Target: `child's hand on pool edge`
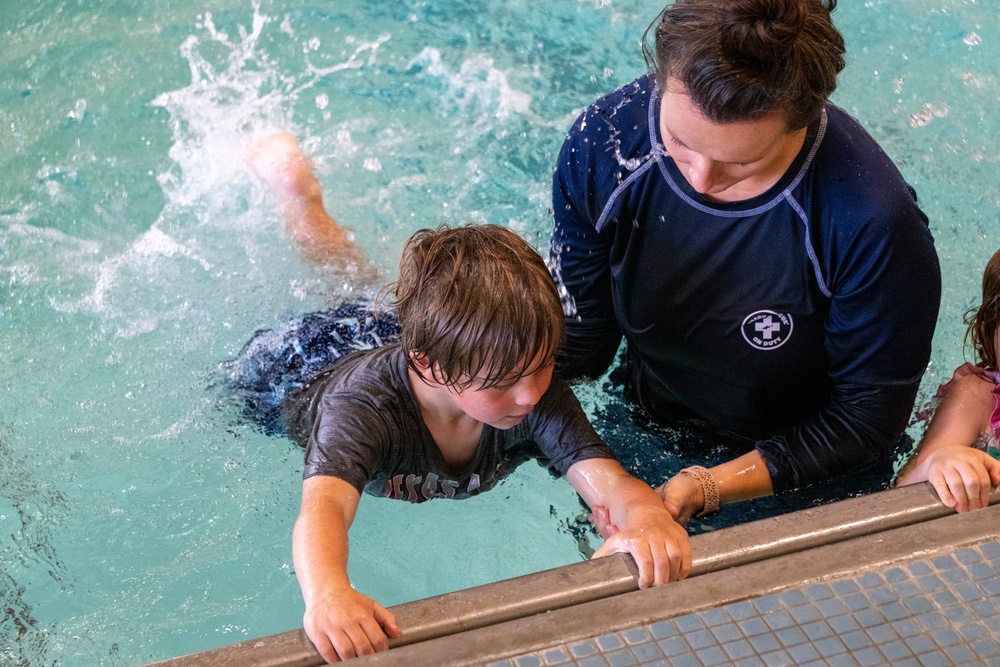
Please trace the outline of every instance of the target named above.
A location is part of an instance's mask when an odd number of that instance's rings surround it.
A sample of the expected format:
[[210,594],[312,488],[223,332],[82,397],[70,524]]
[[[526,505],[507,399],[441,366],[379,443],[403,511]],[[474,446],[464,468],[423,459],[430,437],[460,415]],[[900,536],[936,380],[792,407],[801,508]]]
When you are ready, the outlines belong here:
[[634,509],[627,524],[616,532],[594,553],[593,558],[598,558],[617,552],[627,552],[633,556],[639,571],[638,585],[641,589],[664,584],[685,578],[691,570],[691,554],[689,538],[684,528],[675,522],[658,502],[655,507]]
[[303,622],[306,633],[326,662],[335,662],[388,649],[388,638],[396,638],[402,634],[393,614],[378,603],[353,589],[347,574],[348,532],[357,510],[360,494],[351,484],[337,478],[319,475],[304,479],[301,510],[293,532],[293,559],[306,606]]
[[617,461],[609,459],[587,459],[573,464],[567,473],[567,479],[593,511],[592,519],[607,540],[594,554],[594,559],[616,552],[626,552],[631,554],[639,570],[639,588],[646,588],[685,578],[691,570],[691,550],[687,532],[669,514],[652,488],[626,472]]
[[903,485],[925,480],[931,483],[943,504],[960,512],[984,508],[989,504],[990,493],[1000,482],[1000,463],[985,452],[968,446],[947,446],[934,451],[919,465],[901,475],[898,484]]
[[304,616],[304,629],[323,659],[332,663],[388,649],[388,638],[397,638],[402,634],[392,613],[374,600],[348,587],[328,593],[327,597],[307,609]]

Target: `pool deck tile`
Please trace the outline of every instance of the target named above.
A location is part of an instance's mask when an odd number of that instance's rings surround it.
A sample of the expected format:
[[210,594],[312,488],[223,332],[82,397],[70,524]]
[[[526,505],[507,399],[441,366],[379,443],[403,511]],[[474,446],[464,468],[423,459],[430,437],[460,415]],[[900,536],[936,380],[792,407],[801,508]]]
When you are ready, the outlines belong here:
[[947,554],[909,560],[830,581],[808,583],[792,589],[622,630],[516,657],[497,664],[521,667],[529,664],[586,667],[712,667],[725,664],[743,667],[882,665],[929,667],[950,667],[956,665],[1000,665],[1000,541],[989,541]]

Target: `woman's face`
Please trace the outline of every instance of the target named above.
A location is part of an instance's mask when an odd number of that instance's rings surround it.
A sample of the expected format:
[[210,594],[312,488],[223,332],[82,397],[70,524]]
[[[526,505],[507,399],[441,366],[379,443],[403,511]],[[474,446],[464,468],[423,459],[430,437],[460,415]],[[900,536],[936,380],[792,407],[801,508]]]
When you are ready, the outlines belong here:
[[794,160],[804,141],[806,129],[787,132],[784,115],[776,114],[755,120],[720,124],[707,119],[689,96],[683,84],[671,78],[662,99],[660,118],[660,128],[666,150],[688,183],[705,198],[717,201],[740,201],[762,194],[779,180]]

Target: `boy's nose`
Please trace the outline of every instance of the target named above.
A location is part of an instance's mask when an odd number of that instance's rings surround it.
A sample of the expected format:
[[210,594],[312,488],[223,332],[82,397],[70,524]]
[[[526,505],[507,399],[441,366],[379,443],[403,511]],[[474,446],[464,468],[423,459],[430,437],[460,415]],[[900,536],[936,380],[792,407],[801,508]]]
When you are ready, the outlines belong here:
[[538,403],[545,390],[545,384],[539,376],[539,374],[534,374],[523,378],[518,383],[518,390],[516,396],[516,400],[519,406],[532,407]]

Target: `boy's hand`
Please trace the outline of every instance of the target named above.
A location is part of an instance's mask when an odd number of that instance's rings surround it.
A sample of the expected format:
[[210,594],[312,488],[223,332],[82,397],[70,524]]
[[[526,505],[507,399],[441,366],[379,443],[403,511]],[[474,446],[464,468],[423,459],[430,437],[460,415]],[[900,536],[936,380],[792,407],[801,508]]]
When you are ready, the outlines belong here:
[[661,500],[649,485],[627,473],[618,462],[612,459],[593,458],[574,463],[567,472],[567,478],[592,510],[592,520],[607,540],[595,553],[593,557],[602,557],[615,552],[626,552],[631,554],[639,569],[639,588],[645,588],[682,579],[690,573],[692,558],[690,544],[686,531],[669,514]]
[[692,560],[689,538],[686,531],[658,506],[649,511],[632,513],[626,526],[617,530],[594,554],[594,559],[618,552],[630,553],[638,566],[639,574],[639,585],[641,589],[660,585],[685,578],[690,572]]
[[330,663],[370,654],[388,649],[388,637],[396,638],[402,634],[392,613],[376,602],[351,588],[338,589],[306,610],[304,617],[304,629],[324,660]]
[[983,508],[989,504],[990,493],[1000,482],[1000,463],[983,451],[968,446],[948,446],[939,449],[930,454],[922,464],[907,472],[899,479],[898,484],[903,485],[920,481],[925,479],[931,483],[943,504],[962,512]]

